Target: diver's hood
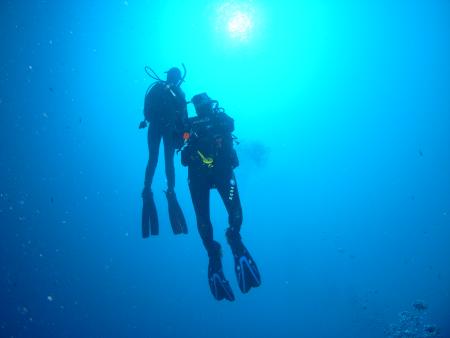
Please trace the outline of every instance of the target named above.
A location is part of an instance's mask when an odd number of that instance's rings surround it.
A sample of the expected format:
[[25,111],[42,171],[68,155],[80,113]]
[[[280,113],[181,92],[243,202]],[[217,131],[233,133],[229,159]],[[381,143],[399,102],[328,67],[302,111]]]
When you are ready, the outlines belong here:
[[163,82],[167,82],[177,85],[175,86],[180,86],[184,81],[186,77],[187,73],[184,63],[182,63],[183,72],[183,76],[179,68],[175,67],[170,68],[167,72],[165,72],[167,75],[167,81],[163,81],[156,73],[151,67],[147,66],[146,65],[144,69],[148,76],[157,81]]
[[165,72],[167,75],[167,82],[172,83],[178,83],[181,79],[182,81],[182,75],[180,69],[176,67],[172,67],[166,72]]
[[196,108],[205,105],[213,103],[211,99],[206,92],[195,95],[195,96],[192,97],[191,101],[194,105]]
[[208,96],[206,92],[195,95],[195,96],[192,97],[191,101],[193,104],[195,108],[196,112],[198,116],[204,116],[213,112],[212,106],[214,101]]

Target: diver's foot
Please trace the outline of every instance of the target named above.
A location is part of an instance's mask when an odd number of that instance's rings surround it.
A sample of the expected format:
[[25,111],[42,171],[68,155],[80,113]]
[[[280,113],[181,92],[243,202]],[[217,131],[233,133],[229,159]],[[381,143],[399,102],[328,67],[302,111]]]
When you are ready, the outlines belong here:
[[165,191],[168,203],[168,207],[169,217],[172,229],[174,234],[187,234],[188,232],[187,224],[182,210],[177,200],[174,189]]
[[228,282],[225,277],[223,272],[220,254],[218,255],[212,256],[209,258],[208,273],[208,280],[211,292],[215,299],[219,301],[225,299],[229,301],[234,301],[235,299],[233,292]]
[[232,236],[227,232],[228,243],[230,244],[232,251],[234,259],[235,267],[235,271],[239,287],[242,293],[248,293],[252,287],[259,287],[261,284],[261,279],[259,271],[256,263],[242,242],[240,235]]
[[155,203],[153,198],[153,194],[150,188],[145,187],[142,193],[143,204],[142,211],[142,218],[141,222],[142,226],[142,234],[143,238],[147,238],[150,234],[153,235],[159,235],[159,225],[157,212]]

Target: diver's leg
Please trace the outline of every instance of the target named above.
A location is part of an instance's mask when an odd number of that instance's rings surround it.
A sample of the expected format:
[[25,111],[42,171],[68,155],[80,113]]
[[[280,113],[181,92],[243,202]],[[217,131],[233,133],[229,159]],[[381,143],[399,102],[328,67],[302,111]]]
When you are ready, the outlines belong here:
[[240,238],[240,231],[243,219],[242,212],[242,208],[240,199],[236,180],[233,171],[223,174],[218,175],[216,179],[216,185],[217,189],[226,208],[228,215],[228,219],[229,227],[226,233],[230,232],[230,236],[236,236]]
[[209,256],[214,255],[218,249],[213,238],[213,230],[210,218],[210,188],[206,179],[206,177],[197,177],[195,180],[189,179],[189,187],[197,222],[198,231]]
[[148,140],[149,158],[145,174],[144,189],[151,191],[151,187],[157,164],[159,155],[159,151],[161,139],[161,133],[158,127],[152,123],[150,123],[148,131]]
[[180,206],[176,198],[174,189],[175,183],[174,155],[174,144],[173,135],[171,131],[166,130],[163,135],[164,149],[165,165],[165,169],[167,180],[167,187],[166,196],[168,201],[168,205],[169,217],[172,228],[174,234],[180,234],[182,233],[187,234],[188,232],[186,221],[184,215]]
[[175,183],[175,179],[174,156],[174,144],[173,135],[170,131],[166,131],[163,136],[164,147],[165,165],[165,171],[167,180],[168,192],[174,191]]
[[159,149],[161,137],[158,128],[151,124],[150,123],[148,134],[149,160],[146,169],[144,187],[142,194],[143,201],[142,214],[142,235],[145,239],[150,235],[159,235],[159,225],[156,207],[151,189],[154,174],[158,159]]
[[221,256],[222,257],[220,244],[213,239],[213,230],[210,218],[210,205],[209,201],[210,193],[210,188],[206,177],[199,177],[194,181],[190,180],[189,186],[197,220],[198,229],[204,245],[208,253],[209,258],[208,269],[208,281],[211,292],[216,300],[221,300],[226,299],[233,302],[235,298],[232,290],[228,282],[223,273]]
[[235,177],[233,172],[231,171],[228,173],[223,175],[219,175],[216,180],[216,186],[228,212],[229,220],[229,227],[226,232],[227,240],[231,248],[233,254],[235,265],[235,271],[240,289],[243,293],[247,293],[252,287],[257,287],[261,284],[261,280],[257,265],[248,251],[242,242],[240,231],[242,223],[242,209]]

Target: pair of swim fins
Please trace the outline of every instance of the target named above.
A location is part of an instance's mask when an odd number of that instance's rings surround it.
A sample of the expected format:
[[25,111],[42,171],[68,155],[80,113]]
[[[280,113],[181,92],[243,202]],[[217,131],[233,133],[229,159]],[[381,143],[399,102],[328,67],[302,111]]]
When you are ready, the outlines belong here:
[[[235,271],[239,287],[242,293],[248,293],[252,287],[257,287],[261,285],[261,279],[259,271],[255,262],[248,251],[240,240],[232,245],[233,258],[234,256]],[[229,301],[234,301],[235,298],[229,283],[225,277],[223,272],[220,252],[218,254],[210,257],[208,269],[208,278],[211,291],[216,300],[220,300],[225,299]]]
[[[155,236],[159,234],[159,224],[157,211],[152,192],[145,188],[142,194],[143,201],[142,216],[142,234],[143,238],[147,238],[150,235]],[[168,202],[169,217],[172,228],[174,234],[187,234],[188,232],[186,221],[184,215],[173,191],[165,191]]]

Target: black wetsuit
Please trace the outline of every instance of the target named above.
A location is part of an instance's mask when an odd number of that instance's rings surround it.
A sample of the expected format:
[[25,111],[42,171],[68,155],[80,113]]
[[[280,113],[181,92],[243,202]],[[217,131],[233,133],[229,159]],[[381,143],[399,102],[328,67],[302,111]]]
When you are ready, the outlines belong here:
[[145,98],[144,111],[145,119],[149,122],[148,137],[149,159],[146,170],[145,177],[144,190],[148,189],[150,191],[159,155],[159,151],[161,139],[163,139],[164,147],[165,167],[165,171],[167,179],[168,190],[173,191],[175,185],[174,150],[181,145],[177,144],[182,138],[182,134],[179,132],[187,119],[187,113],[185,95],[179,86],[170,86],[165,82],[157,82],[149,91]]
[[242,209],[236,180],[233,170],[238,164],[236,153],[233,147],[232,133],[234,129],[234,120],[224,113],[219,113],[212,113],[205,117],[196,117],[188,119],[188,130],[190,130],[190,137],[187,145],[182,151],[182,164],[188,167],[189,186],[197,221],[198,230],[204,245],[210,257],[216,254],[220,246],[213,238],[213,229],[210,217],[210,189],[217,188],[228,213],[229,228],[227,234],[229,239],[233,237],[240,238],[239,232],[242,224]]

